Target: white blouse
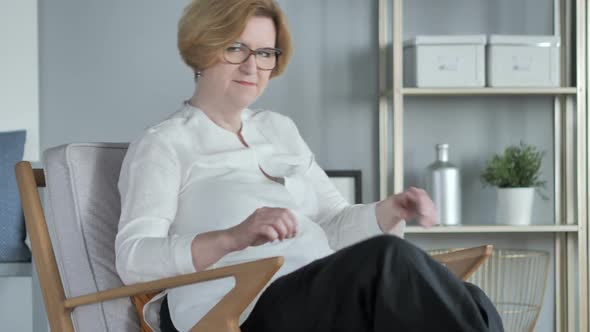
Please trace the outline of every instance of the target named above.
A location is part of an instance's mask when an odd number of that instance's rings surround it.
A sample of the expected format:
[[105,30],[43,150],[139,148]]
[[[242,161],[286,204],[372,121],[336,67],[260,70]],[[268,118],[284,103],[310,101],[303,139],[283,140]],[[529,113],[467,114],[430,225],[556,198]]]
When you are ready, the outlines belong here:
[[[294,238],[277,241],[227,254],[209,268],[215,268],[275,256],[284,256],[285,262],[273,280],[343,247],[380,233],[375,214],[375,203],[351,205],[346,202],[314,159],[313,155],[290,118],[271,111],[255,111],[247,109],[242,111],[242,135],[249,148],[243,145],[236,134],[222,128],[216,124],[202,111],[185,103],[180,110],[161,123],[148,129],[140,138],[131,143],[123,163],[118,184],[122,207],[115,247],[117,271],[125,285],[195,272],[190,248],[193,238],[200,233],[226,229],[239,224],[260,207],[281,207],[290,209],[296,215],[299,233]],[[158,295],[145,307],[144,314],[147,322],[155,331],[159,331],[159,309],[163,294],[167,293],[172,321],[180,331],[190,330],[234,285],[234,278],[225,278],[168,290]],[[271,176],[284,178],[284,185],[271,180],[260,171],[259,167]],[[240,324],[247,318],[256,302],[256,299],[240,318]],[[400,223],[392,233],[402,237],[405,224]]]

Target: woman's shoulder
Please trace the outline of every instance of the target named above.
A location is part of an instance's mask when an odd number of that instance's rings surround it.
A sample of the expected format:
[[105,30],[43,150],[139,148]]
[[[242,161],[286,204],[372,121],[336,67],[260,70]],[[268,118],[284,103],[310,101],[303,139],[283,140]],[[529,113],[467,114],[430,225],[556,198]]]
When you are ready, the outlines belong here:
[[176,146],[180,146],[188,144],[192,141],[191,134],[198,125],[198,117],[189,109],[184,107],[172,113],[163,120],[157,123],[144,128],[131,142],[130,147],[152,147],[157,146],[172,149]]
[[182,107],[182,108],[172,113],[164,120],[152,125],[145,129],[144,133],[160,136],[168,137],[177,137],[183,133],[194,130],[199,123],[199,118],[196,113],[196,112],[187,107]]

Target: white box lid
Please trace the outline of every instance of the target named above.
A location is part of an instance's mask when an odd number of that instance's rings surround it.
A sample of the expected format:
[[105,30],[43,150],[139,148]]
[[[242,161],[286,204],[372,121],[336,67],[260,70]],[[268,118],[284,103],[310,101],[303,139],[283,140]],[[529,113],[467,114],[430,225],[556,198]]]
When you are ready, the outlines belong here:
[[493,34],[489,36],[488,43],[491,45],[500,45],[519,46],[542,47],[560,47],[560,36],[546,35],[543,36],[539,35],[501,35]]
[[482,34],[480,35],[418,35],[414,38],[407,40],[403,43],[404,47],[408,47],[416,45],[485,45],[487,40],[487,36]]

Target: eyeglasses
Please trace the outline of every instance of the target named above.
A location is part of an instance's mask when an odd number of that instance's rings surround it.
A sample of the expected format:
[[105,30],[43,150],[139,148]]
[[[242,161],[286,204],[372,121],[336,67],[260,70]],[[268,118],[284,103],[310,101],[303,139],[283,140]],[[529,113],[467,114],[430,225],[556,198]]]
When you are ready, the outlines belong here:
[[224,57],[227,62],[233,64],[241,64],[247,61],[251,55],[255,56],[257,68],[261,70],[273,70],[277,64],[277,58],[283,52],[277,48],[261,48],[253,50],[244,44],[237,42],[231,46],[226,48],[224,52]]

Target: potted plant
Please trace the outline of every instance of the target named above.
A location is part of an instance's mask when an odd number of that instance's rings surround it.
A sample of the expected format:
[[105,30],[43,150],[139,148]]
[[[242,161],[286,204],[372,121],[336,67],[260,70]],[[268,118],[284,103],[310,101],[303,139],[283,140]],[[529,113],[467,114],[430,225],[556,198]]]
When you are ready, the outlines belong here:
[[522,142],[518,145],[507,147],[502,155],[495,154],[492,159],[488,161],[485,169],[481,175],[481,179],[484,184],[497,187],[497,210],[496,219],[499,224],[525,225],[530,225],[535,188],[544,188],[546,182],[540,180],[541,172],[541,163],[544,155],[544,151],[540,151],[535,147]]

